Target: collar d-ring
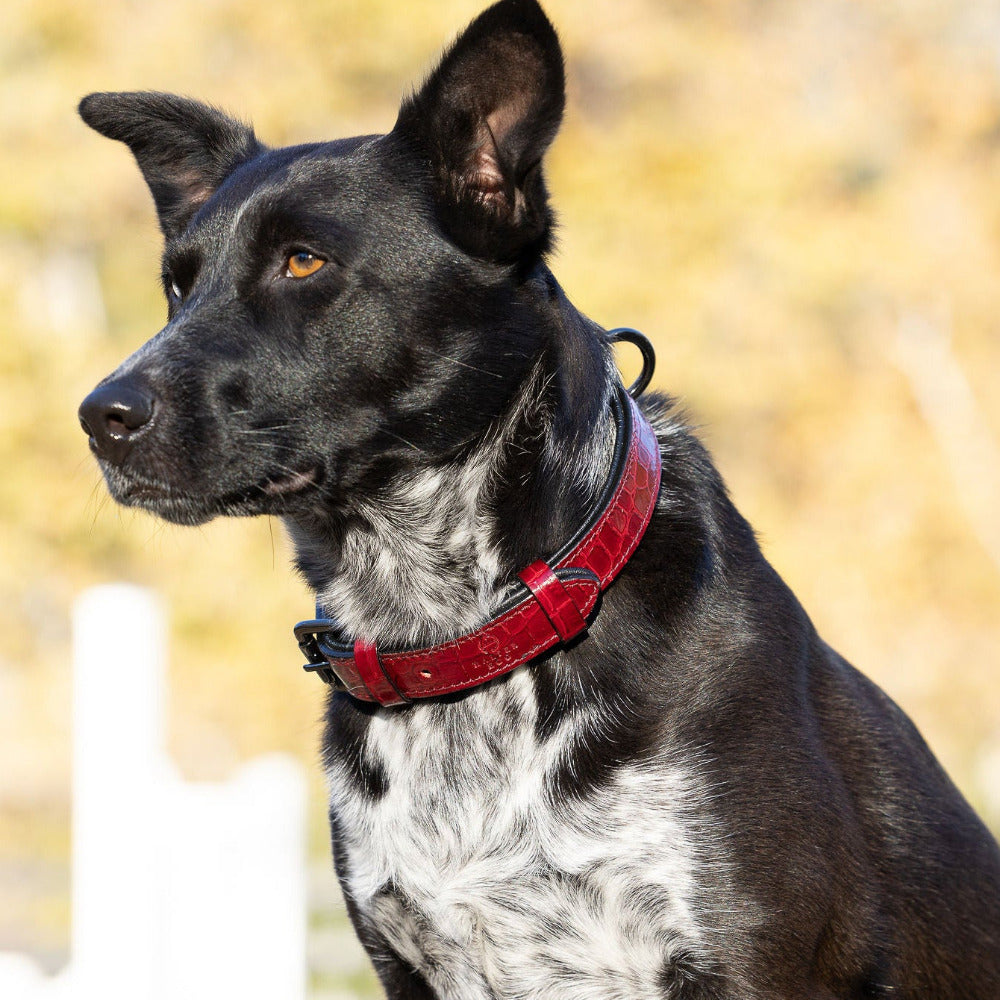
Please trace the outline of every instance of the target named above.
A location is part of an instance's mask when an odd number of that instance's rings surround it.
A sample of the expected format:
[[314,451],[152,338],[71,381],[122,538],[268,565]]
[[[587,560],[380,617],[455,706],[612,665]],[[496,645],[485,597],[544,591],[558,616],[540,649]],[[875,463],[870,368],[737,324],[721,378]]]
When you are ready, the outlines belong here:
[[642,367],[639,375],[627,390],[632,399],[638,399],[648,386],[653,376],[656,361],[654,348],[648,338],[638,330],[626,327],[618,327],[607,332],[607,343],[627,342],[638,348],[642,357]]

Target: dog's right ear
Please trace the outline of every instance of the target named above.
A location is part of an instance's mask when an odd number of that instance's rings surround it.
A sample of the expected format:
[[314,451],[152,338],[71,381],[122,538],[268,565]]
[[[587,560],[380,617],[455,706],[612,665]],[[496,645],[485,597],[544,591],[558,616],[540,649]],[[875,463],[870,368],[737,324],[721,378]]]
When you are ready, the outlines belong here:
[[548,249],[551,241],[552,218],[542,174],[542,159],[559,127],[565,102],[563,58],[556,34],[536,0],[500,0],[477,17],[458,38],[420,90],[403,104],[393,133],[408,141],[432,170],[437,211],[445,230],[457,244],[474,255],[505,264]]
[[86,123],[104,136],[124,142],[132,151],[153,196],[164,236],[168,239],[180,233],[197,210],[214,192],[233,169],[263,150],[251,128],[202,103],[173,95],[150,92],[95,93],[83,98],[78,111]]

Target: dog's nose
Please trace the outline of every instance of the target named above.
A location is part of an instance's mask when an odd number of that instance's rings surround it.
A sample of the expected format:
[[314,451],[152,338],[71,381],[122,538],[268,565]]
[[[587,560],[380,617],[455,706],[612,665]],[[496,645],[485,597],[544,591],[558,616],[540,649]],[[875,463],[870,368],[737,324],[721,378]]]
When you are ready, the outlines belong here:
[[84,400],[79,409],[79,417],[83,430],[90,436],[90,445],[95,454],[116,464],[120,464],[126,456],[138,432],[150,422],[154,409],[154,398],[145,388],[131,381],[119,380],[102,384],[92,391]]

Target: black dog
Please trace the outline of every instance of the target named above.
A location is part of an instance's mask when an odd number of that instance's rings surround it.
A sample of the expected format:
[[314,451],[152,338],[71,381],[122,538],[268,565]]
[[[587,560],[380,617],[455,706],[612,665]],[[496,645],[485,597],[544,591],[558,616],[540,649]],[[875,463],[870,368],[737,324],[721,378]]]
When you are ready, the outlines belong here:
[[571,307],[544,264],[553,226],[540,164],[564,111],[563,61],[555,34],[535,0],[502,0],[468,27],[387,134],[284,149],[266,149],[248,128],[199,103],[161,94],[93,94],[80,104],[86,123],[131,147],[155,199],[163,232],[168,325],[84,400],[80,415],[115,499],[191,525],[221,514],[283,516],[324,617],[298,630],[313,667],[332,683],[326,746],[336,864],[353,919],[390,997],[466,999],[790,1000],[996,1000],[1000,995],[1000,852],[899,709],[819,639],[797,601],[766,562],[704,451],[662,397],[645,398],[642,418],[618,383],[605,333]]

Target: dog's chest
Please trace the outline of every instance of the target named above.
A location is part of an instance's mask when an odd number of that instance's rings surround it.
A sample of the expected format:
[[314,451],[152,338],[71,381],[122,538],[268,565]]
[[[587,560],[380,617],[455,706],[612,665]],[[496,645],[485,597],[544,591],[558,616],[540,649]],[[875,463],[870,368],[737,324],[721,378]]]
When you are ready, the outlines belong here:
[[662,763],[623,767],[598,790],[581,797],[566,797],[553,788],[552,773],[573,752],[575,727],[568,721],[545,739],[536,734],[533,689],[527,677],[515,675],[507,685],[478,693],[457,706],[424,706],[410,711],[405,720],[391,714],[375,717],[362,752],[366,765],[383,769],[388,789],[380,798],[362,794],[343,770],[330,771],[332,798],[350,893],[363,914],[404,961],[420,971],[438,995],[463,1000],[509,997],[621,1000],[665,996],[664,979],[677,955],[698,953],[701,935],[695,919],[696,832],[688,821],[692,781],[687,773]]

